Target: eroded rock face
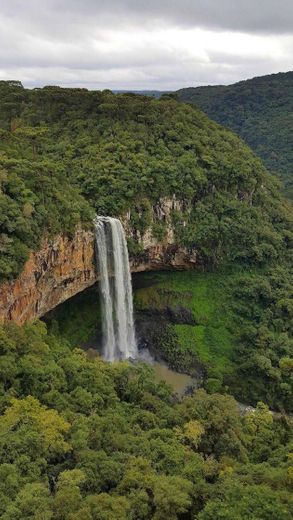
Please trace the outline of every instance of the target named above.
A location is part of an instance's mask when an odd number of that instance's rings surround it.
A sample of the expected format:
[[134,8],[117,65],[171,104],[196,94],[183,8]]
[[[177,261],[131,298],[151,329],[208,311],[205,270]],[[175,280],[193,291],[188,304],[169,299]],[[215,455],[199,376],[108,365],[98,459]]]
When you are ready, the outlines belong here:
[[[96,283],[99,275],[96,270],[95,253],[95,241],[94,234],[90,231],[78,230],[72,238],[60,235],[53,240],[45,240],[42,247],[38,252],[32,252],[19,278],[13,282],[5,283],[0,286],[0,322],[11,321],[21,324],[27,320],[39,318],[58,305],[76,294]],[[151,234],[150,230],[138,238],[143,250],[141,254],[130,258],[131,272],[174,269],[193,269],[197,264],[196,253],[187,251],[174,244],[174,236],[168,219],[165,238],[159,242]],[[162,218],[169,219],[170,210],[174,202],[163,201],[160,208]],[[133,232],[127,223],[127,216],[123,222],[128,236],[132,236]]]
[[54,240],[46,240],[39,252],[32,252],[19,278],[11,283],[5,283],[0,286],[0,321],[11,320],[20,324],[27,320],[36,319],[60,303],[95,283],[96,275],[94,264],[94,241],[92,232],[80,231],[76,232],[75,236],[71,239],[65,236],[59,236]]
[[130,259],[131,272],[155,271],[158,270],[189,270],[194,268],[197,263],[197,257],[196,252],[190,252],[186,249],[182,248],[175,244],[159,243],[146,249],[145,249],[143,253]]

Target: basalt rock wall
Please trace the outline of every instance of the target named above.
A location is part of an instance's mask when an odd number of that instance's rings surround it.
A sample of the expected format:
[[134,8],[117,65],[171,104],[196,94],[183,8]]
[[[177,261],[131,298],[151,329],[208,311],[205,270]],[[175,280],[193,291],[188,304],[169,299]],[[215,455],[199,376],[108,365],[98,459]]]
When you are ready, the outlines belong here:
[[[99,275],[96,268],[95,255],[95,240],[93,232],[78,229],[73,237],[60,235],[53,239],[46,239],[39,251],[31,253],[20,276],[15,281],[3,283],[0,287],[0,322],[11,321],[21,324],[28,320],[33,320],[42,316],[61,303],[97,282]],[[174,269],[192,269],[197,266],[197,260],[196,253],[187,251],[174,243],[174,237],[168,222],[165,239],[160,241],[153,238],[149,230],[142,236],[138,237],[142,251],[139,255],[130,258],[131,272],[137,272]],[[163,218],[168,219],[170,204],[163,202]],[[129,237],[134,234],[127,223],[129,218],[125,217],[124,226]]]

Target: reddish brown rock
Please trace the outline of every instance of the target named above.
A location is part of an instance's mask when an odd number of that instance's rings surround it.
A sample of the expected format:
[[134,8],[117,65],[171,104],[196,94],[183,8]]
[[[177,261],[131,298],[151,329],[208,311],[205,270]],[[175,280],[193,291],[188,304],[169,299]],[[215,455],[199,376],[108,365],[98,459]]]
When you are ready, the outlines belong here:
[[72,239],[65,236],[59,236],[54,240],[46,240],[39,252],[32,252],[19,278],[11,283],[5,283],[0,286],[0,321],[11,320],[20,324],[27,320],[35,319],[43,315],[48,311],[67,299],[95,283],[96,277],[94,258],[93,233],[79,230]]
[[[79,230],[71,239],[66,236],[59,236],[52,240],[46,240],[39,252],[32,252],[18,280],[0,285],[0,322],[12,320],[20,325],[27,320],[33,320],[42,316],[61,303],[95,283],[98,279],[95,264],[95,240],[92,232]],[[197,262],[196,255],[180,248],[169,241],[167,236],[165,241],[156,244],[154,240],[148,242],[146,238],[141,241],[144,248],[144,252],[137,257],[130,259],[131,271],[136,272],[173,269],[193,269]]]

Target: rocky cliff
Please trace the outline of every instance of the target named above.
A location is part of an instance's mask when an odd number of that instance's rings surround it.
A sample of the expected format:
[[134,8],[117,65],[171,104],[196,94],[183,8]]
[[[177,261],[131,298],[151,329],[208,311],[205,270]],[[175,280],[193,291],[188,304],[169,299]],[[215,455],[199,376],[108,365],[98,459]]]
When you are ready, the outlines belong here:
[[[90,231],[78,230],[73,237],[59,235],[53,240],[45,240],[40,250],[31,253],[22,273],[17,280],[0,285],[0,321],[13,321],[20,324],[27,320],[32,320],[40,317],[61,303],[95,283],[99,275],[96,269],[95,260],[95,243],[94,234]],[[131,272],[137,272],[168,269],[193,269],[197,262],[196,255],[177,246],[174,242],[174,236],[169,224],[171,205],[164,200],[161,206],[161,218],[166,219],[166,236],[159,241],[153,237],[149,229],[142,235],[135,238],[140,242],[142,253],[130,258]],[[129,225],[129,217],[125,216],[124,224],[128,236],[133,236],[135,232]]]
[[45,240],[42,247],[38,252],[32,252],[19,278],[11,283],[5,283],[0,286],[0,321],[12,320],[19,323],[40,317],[60,303],[86,288],[95,283],[96,279],[94,264],[93,233],[79,230],[74,237],[58,236],[53,240]]

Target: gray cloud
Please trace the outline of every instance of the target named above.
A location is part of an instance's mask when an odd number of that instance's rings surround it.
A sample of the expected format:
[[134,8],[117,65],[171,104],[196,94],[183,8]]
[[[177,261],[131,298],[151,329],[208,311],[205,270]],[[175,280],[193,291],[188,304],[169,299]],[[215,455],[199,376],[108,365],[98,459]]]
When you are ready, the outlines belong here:
[[[104,16],[110,19],[134,21],[133,20],[161,22],[187,26],[213,28],[227,30],[236,30],[249,32],[284,33],[292,33],[293,21],[293,7],[292,0],[121,0],[104,1],[94,0],[86,0],[84,4],[91,16]],[[80,0],[74,0],[69,2],[73,16],[80,8]]]
[[0,0],[0,79],[16,78],[28,86],[56,83],[63,85],[77,85],[92,88],[149,88],[174,89],[183,86],[203,84],[230,83],[245,78],[292,68],[293,42],[292,32],[293,24],[293,0],[82,0]]
[[69,25],[85,29],[84,22],[88,22],[89,26],[95,25],[128,26],[139,23],[149,26],[160,24],[207,28],[248,32],[262,32],[270,34],[276,34],[291,33],[293,26],[293,5],[292,0],[81,0],[20,0],[0,0],[1,13],[16,20],[22,20],[30,26],[41,27],[43,31],[51,34],[70,31]]

